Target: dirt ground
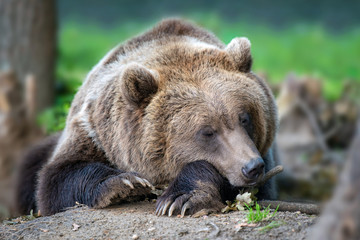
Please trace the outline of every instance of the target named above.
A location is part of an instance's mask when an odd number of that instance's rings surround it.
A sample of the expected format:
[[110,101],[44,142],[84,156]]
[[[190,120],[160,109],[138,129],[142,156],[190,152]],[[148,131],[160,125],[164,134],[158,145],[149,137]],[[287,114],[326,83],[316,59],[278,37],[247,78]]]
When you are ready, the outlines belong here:
[[[90,209],[86,207],[79,207],[48,217],[40,217],[30,221],[14,224],[7,222],[0,223],[0,239],[305,239],[312,225],[316,222],[317,216],[313,216],[299,213],[285,212],[279,212],[271,219],[255,225],[247,225],[246,211],[238,212],[232,212],[225,214],[219,214],[195,218],[187,216],[183,218],[178,217],[158,217],[154,215],[155,202],[142,201],[144,202],[123,204],[100,210]],[[274,221],[279,226],[266,231],[261,231],[261,228]]]

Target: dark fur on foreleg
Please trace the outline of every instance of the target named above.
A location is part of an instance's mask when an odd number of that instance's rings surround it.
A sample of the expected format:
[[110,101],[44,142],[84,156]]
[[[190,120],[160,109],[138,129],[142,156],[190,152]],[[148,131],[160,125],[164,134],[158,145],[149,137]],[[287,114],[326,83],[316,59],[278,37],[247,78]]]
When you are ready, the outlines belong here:
[[203,209],[207,210],[210,212],[219,211],[224,205],[224,201],[230,199],[234,199],[238,191],[217,171],[215,167],[206,161],[201,160],[201,161],[192,162],[184,166],[180,173],[158,200],[156,206],[156,215],[163,215],[167,213],[170,217],[174,213],[181,213],[182,216],[186,214],[193,214]]
[[81,161],[67,161],[69,162],[53,163],[45,167],[41,172],[39,179],[38,198],[38,202],[42,215],[50,215],[63,210],[76,204],[76,202],[96,208],[102,208],[108,206],[113,203],[123,200],[132,199],[137,196],[143,196],[148,195],[153,187],[148,181],[142,178],[137,173],[129,173],[113,168],[102,163],[92,163]]
[[24,156],[19,168],[17,175],[16,200],[16,204],[18,213],[24,215],[29,214],[31,210],[36,211],[37,209],[35,198],[35,192],[37,181],[37,176],[38,172],[47,161],[51,155],[53,151],[60,136],[60,134],[56,134],[47,138],[43,141],[29,149]]

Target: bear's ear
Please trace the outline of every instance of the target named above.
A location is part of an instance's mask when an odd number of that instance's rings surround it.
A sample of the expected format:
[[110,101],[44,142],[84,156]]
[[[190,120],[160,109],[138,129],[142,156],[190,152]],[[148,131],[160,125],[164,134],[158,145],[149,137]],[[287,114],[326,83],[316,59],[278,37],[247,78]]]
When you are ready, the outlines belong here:
[[225,50],[232,58],[236,65],[237,69],[243,72],[249,72],[251,69],[252,63],[252,59],[250,49],[251,45],[250,41],[246,38],[244,37],[240,37],[242,38],[235,38],[229,43],[225,49]]
[[124,96],[125,100],[127,100],[132,106],[139,107],[143,104],[147,104],[150,100],[152,96],[156,93],[158,89],[158,85],[153,73],[149,70],[142,66],[134,63],[127,65],[122,74],[122,92]]

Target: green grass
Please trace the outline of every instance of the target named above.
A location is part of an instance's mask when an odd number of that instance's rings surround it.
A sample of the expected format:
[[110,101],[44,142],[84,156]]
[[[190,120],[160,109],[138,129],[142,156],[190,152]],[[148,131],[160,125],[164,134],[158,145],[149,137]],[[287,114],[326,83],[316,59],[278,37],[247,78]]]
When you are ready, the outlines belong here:
[[57,102],[53,107],[46,110],[41,113],[38,117],[38,123],[45,128],[45,130],[49,133],[60,131],[64,129],[66,120],[67,114],[70,108],[70,104],[72,97],[73,96],[71,96],[67,98],[65,97],[58,97]]
[[265,233],[274,228],[276,228],[284,224],[284,222],[278,221],[273,221],[271,222],[265,226],[260,228],[258,228],[258,231],[261,233]]
[[276,209],[271,215],[270,212],[270,205],[266,208],[263,210],[261,210],[261,206],[257,203],[255,205],[255,209],[245,204],[249,212],[248,211],[247,217],[248,223],[257,223],[262,221],[267,220],[275,216],[277,212],[279,205]]
[[226,43],[236,36],[244,36],[248,37],[252,44],[252,53],[254,60],[253,71],[258,71],[265,72],[271,82],[276,83],[281,82],[290,71],[300,75],[309,75],[321,79],[324,85],[325,95],[329,100],[336,100],[341,94],[343,80],[350,79],[360,81],[360,29],[354,29],[341,34],[334,34],[328,32],[318,25],[300,24],[288,29],[282,30],[276,30],[263,26],[252,26],[241,23],[225,23],[220,20],[212,20],[211,23],[199,21],[205,26],[211,29]]
[[[327,32],[320,25],[300,24],[291,28],[282,30],[275,30],[265,26],[254,25],[238,22],[226,22],[213,13],[204,14],[190,13],[189,17],[199,24],[212,31],[227,44],[236,36],[245,36],[249,38],[252,44],[252,53],[254,60],[253,71],[258,72],[265,72],[272,83],[280,83],[290,71],[302,75],[310,75],[323,81],[326,97],[330,100],[335,100],[341,95],[343,80],[348,79],[355,81],[360,81],[360,29],[353,29],[338,35]],[[73,22],[65,23],[59,32],[59,55],[56,73],[57,79],[57,99],[54,107],[41,115],[39,120],[41,124],[45,124],[48,132],[53,132],[63,128],[65,117],[73,96],[90,70],[109,50],[118,44],[140,33],[155,24],[155,20],[149,23],[135,22],[120,23],[115,29],[104,29],[94,24],[84,25]]]

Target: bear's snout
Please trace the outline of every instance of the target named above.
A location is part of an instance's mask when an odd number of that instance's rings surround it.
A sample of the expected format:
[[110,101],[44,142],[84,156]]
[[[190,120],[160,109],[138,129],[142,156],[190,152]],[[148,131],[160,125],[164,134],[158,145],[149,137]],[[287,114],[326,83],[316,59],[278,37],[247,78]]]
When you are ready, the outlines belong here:
[[242,168],[242,172],[245,177],[249,180],[255,180],[264,172],[264,168],[265,164],[262,158],[260,157],[253,159],[243,167]]

